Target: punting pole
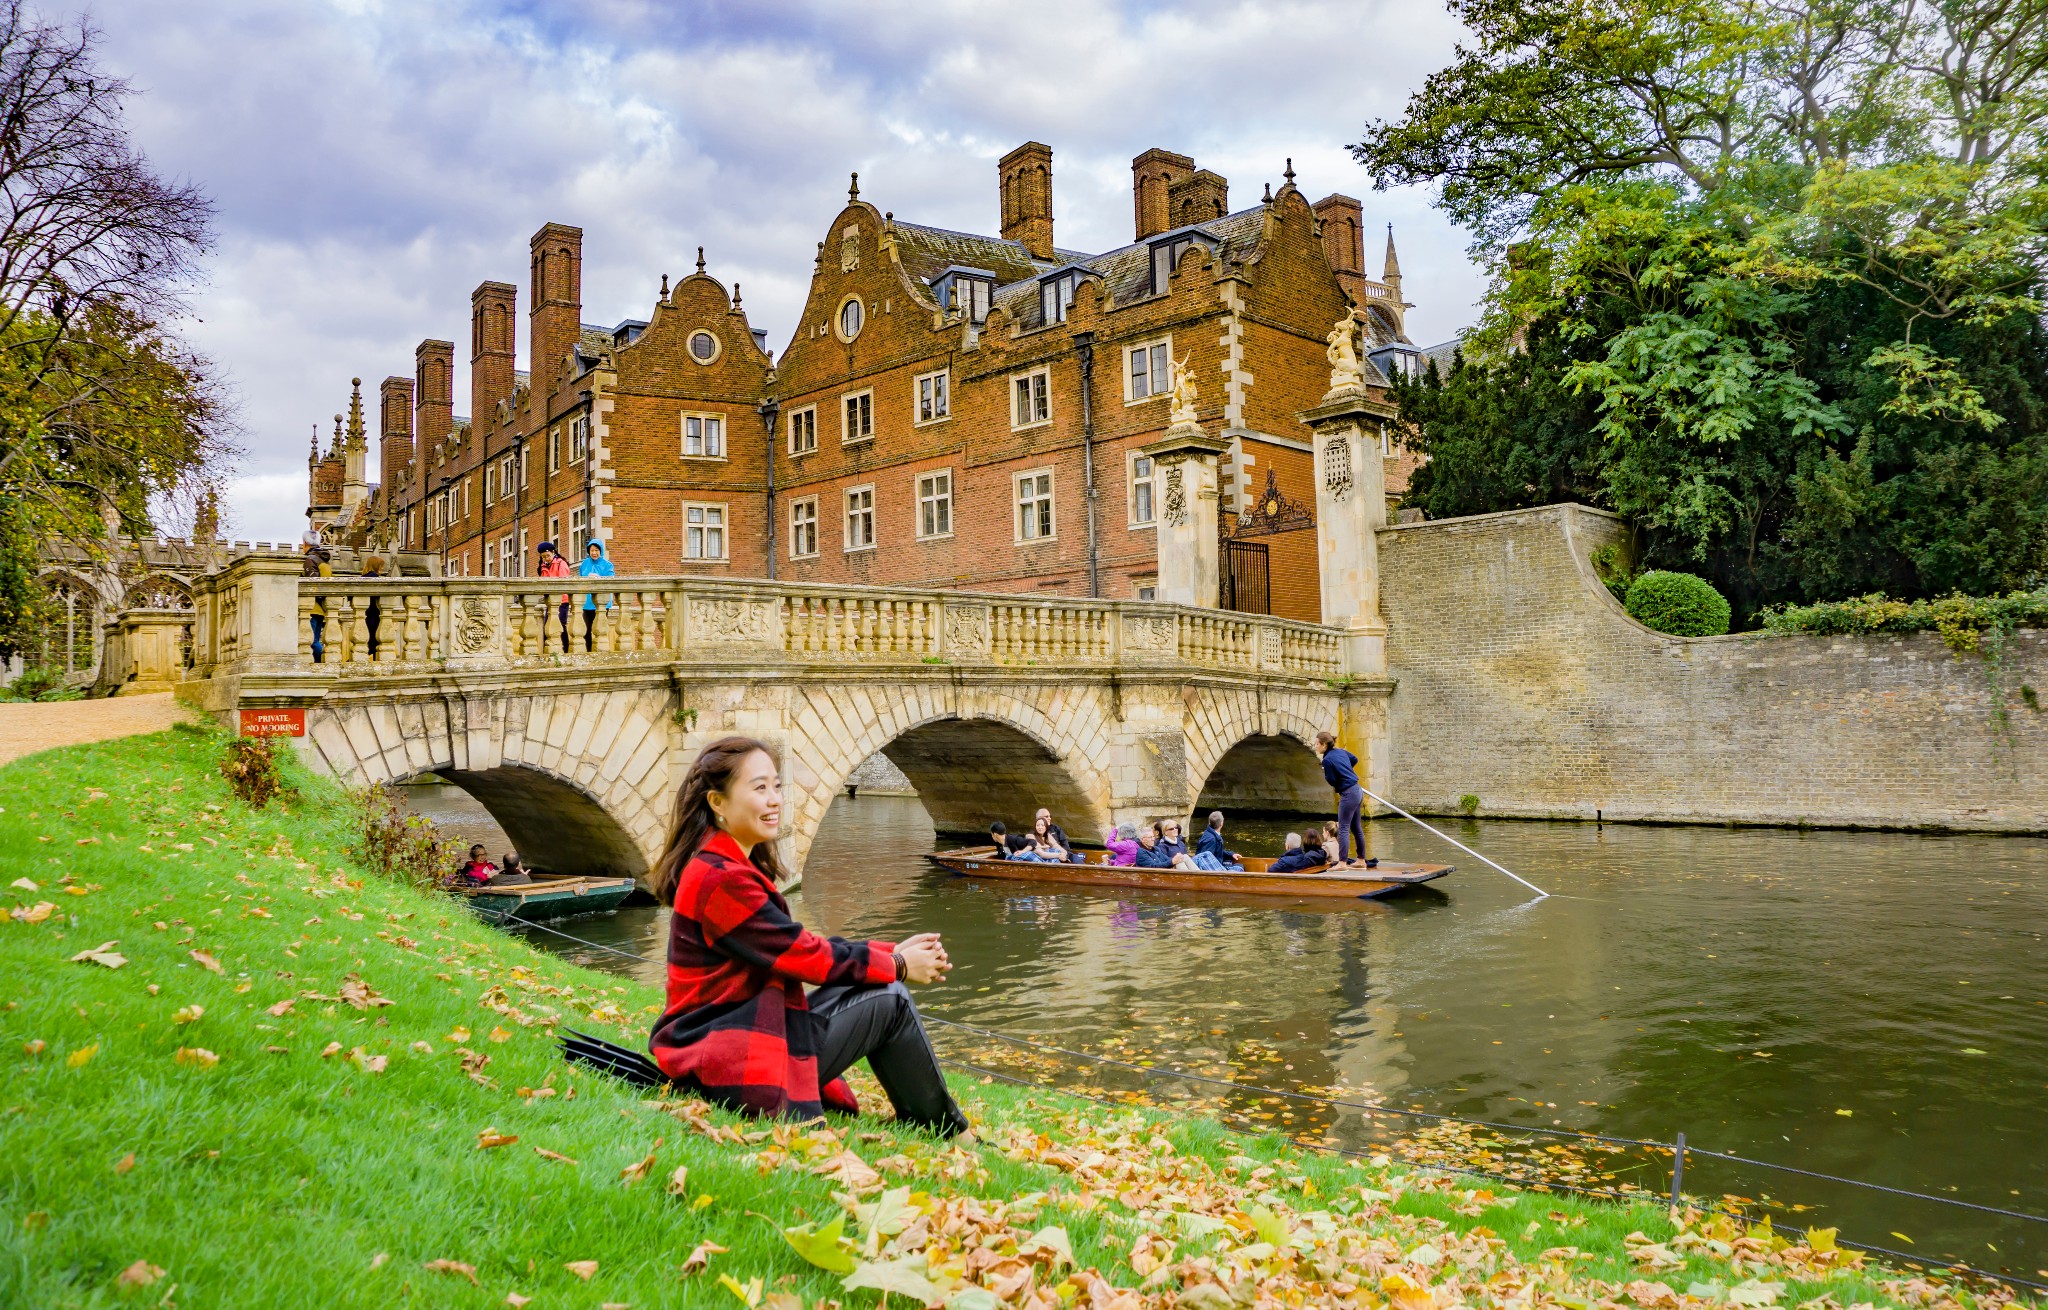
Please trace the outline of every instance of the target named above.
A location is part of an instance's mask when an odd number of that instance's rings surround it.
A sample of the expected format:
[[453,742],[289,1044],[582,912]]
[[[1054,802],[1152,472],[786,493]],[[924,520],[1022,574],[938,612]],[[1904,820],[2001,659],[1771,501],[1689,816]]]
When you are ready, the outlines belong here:
[[1536,892],[1539,898],[1547,898],[1550,894],[1476,851],[1458,841],[1382,797],[1362,788],[1367,796],[1413,822],[1457,848]]

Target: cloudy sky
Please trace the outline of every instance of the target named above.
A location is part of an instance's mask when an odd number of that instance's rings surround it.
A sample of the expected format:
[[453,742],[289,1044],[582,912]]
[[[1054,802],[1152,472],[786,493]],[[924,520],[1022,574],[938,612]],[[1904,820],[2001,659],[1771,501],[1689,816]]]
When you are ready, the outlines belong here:
[[[1290,156],[1310,198],[1340,190],[1365,200],[1369,231],[1394,223],[1415,338],[1429,345],[1468,324],[1482,284],[1464,254],[1465,240],[1416,191],[1376,193],[1344,148],[1371,118],[1397,114],[1414,85],[1448,59],[1457,27],[1429,0],[499,0],[101,0],[88,9],[105,34],[106,64],[137,82],[132,127],[160,170],[198,180],[219,204],[219,246],[190,336],[223,367],[240,400],[246,452],[227,512],[235,536],[292,540],[302,528],[308,436],[346,402],[349,381],[410,373],[413,345],[425,336],[465,342],[469,290],[493,278],[525,287],[527,237],[546,220],[584,228],[584,321],[647,317],[662,275],[687,272],[701,244],[715,276],[740,283],[750,316],[780,351],[795,323],[816,243],[858,169],[864,197],[910,221],[993,233],[998,226],[995,159],[1026,139],[1053,147],[1056,236],[1063,248],[1104,249],[1131,239],[1130,157],[1154,145],[1189,154],[1229,179],[1234,208],[1253,202]],[[459,348],[457,412],[467,412],[465,352]]]

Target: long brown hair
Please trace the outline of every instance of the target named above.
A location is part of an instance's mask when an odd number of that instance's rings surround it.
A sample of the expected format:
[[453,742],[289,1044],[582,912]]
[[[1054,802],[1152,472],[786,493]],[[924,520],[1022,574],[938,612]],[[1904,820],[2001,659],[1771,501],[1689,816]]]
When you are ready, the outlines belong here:
[[[753,753],[760,752],[775,760],[774,750],[760,740],[732,735],[705,746],[689,769],[678,790],[667,843],[657,866],[658,897],[666,904],[673,901],[683,871],[719,826],[707,796],[712,792],[728,793],[740,764]],[[779,886],[785,876],[778,863],[772,842],[763,842],[748,853],[752,863]]]

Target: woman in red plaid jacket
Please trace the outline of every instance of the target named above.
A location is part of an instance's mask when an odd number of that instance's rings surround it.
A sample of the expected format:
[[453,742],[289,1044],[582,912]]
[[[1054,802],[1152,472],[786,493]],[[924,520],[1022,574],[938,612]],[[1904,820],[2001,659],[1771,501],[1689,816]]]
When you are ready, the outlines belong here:
[[673,899],[665,1012],[651,1033],[650,1054],[668,1079],[728,1105],[767,1115],[815,1118],[827,1107],[852,1112],[858,1107],[841,1073],[865,1058],[902,1120],[953,1135],[969,1127],[947,1088],[905,983],[937,982],[951,967],[937,934],[919,934],[899,943],[820,938],[793,920],[777,886],[782,877],[773,849],[779,831],[781,799],[777,764],[766,745],[732,736],[705,747],[681,785],[672,832],[659,867],[661,896]]

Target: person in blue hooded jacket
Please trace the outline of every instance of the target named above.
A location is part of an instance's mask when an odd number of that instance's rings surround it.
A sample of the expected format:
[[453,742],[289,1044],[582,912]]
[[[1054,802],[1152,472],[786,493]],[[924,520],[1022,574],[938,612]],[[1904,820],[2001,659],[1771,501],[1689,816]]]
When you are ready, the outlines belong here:
[[[609,578],[615,576],[615,567],[606,554],[602,541],[594,537],[587,544],[584,558],[578,565],[577,576]],[[583,603],[583,629],[586,652],[592,650],[594,645],[594,625],[598,604],[597,593],[586,593]],[[604,604],[607,611],[612,607],[609,597]]]

